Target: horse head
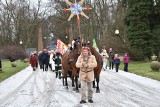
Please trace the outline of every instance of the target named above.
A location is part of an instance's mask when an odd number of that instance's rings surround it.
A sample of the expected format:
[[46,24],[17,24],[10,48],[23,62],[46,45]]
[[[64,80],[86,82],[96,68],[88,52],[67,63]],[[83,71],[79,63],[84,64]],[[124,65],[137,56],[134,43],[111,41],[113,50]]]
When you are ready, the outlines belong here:
[[81,41],[79,40],[78,39],[75,43],[75,48],[77,51],[78,55],[82,54],[81,53],[81,50],[82,46],[81,45]]

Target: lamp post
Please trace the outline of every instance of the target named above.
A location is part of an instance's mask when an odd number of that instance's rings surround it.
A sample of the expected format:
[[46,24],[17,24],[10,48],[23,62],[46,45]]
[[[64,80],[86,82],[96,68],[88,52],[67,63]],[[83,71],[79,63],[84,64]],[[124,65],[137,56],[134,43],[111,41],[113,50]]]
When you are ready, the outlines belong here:
[[118,51],[118,40],[119,30],[117,29],[115,31],[115,35],[117,36],[116,45]]
[[21,46],[23,44],[22,40],[19,42]]
[[115,30],[115,34],[118,35],[119,34],[119,30]]

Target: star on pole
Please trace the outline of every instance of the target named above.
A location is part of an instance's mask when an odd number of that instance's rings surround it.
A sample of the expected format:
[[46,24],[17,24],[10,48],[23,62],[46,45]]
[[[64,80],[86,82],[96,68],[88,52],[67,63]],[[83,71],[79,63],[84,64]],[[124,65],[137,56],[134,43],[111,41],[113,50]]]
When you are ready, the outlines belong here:
[[77,3],[77,1],[75,0],[75,3],[73,3],[68,0],[64,0],[66,3],[67,4],[71,7],[67,9],[68,8],[64,8],[65,13],[67,11],[71,11],[71,15],[69,16],[68,21],[70,21],[76,14],[77,18],[77,22],[80,23],[80,19],[79,15],[81,15],[87,18],[88,20],[89,18],[83,11],[83,10],[87,10],[88,11],[92,9],[88,7],[82,7],[82,6],[84,2],[84,0],[81,0],[81,1]]

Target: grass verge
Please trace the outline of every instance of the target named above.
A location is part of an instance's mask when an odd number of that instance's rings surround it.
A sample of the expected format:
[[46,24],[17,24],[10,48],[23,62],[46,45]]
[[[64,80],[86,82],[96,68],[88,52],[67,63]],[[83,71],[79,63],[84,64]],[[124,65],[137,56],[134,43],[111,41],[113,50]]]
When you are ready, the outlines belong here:
[[30,64],[19,61],[16,61],[17,67],[11,67],[11,62],[7,61],[3,62],[2,63],[2,68],[3,70],[0,74],[0,82],[15,74],[20,71],[26,68],[26,67]]
[[[131,62],[130,61],[129,66],[128,68],[129,72],[134,73],[138,75],[145,76],[143,77],[148,77],[153,79],[158,80],[160,81],[160,71],[156,70],[158,71],[155,71],[151,70],[150,66],[150,62]],[[123,61],[120,65],[120,69],[123,70],[124,68],[124,66]]]

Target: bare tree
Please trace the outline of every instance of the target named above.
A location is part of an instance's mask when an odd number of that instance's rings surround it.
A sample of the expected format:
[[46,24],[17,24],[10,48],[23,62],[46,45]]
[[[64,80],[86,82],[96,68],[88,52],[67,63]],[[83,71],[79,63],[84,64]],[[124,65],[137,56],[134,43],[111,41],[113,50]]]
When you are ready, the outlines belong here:
[[45,19],[48,15],[48,12],[50,7],[43,4],[42,0],[38,0],[36,4],[31,3],[31,0],[9,0],[11,1],[5,0],[5,2],[2,2],[1,0],[0,4],[2,8],[0,10],[0,14],[1,30],[1,34],[0,32],[1,38],[1,45],[11,44],[15,44],[18,45],[19,43],[19,41],[23,41],[23,46],[24,48],[33,47],[37,47],[37,30],[39,26]]

